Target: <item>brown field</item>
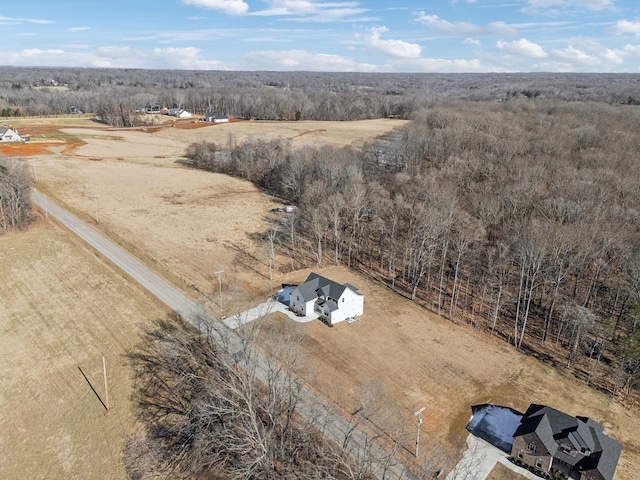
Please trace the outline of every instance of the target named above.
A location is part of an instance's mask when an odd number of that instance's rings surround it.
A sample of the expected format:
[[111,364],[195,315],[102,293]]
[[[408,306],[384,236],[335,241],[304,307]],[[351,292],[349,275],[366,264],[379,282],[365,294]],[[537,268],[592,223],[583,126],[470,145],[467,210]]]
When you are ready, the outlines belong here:
[[487,478],[487,480],[526,480],[526,477],[514,472],[503,465],[498,462]]
[[[338,145],[359,145],[403,123],[392,120],[342,123],[302,122],[243,122],[203,127],[121,130],[68,127],[51,129],[78,140],[71,151],[65,145],[50,149],[50,154],[29,157],[40,179],[37,188],[52,196],[89,222],[95,216],[93,195],[98,195],[100,229],[125,246],[192,297],[206,301],[217,293],[215,271],[223,269],[225,314],[257,303],[282,282],[302,281],[310,270],[278,275],[270,282],[263,247],[253,239],[266,228],[270,208],[278,204],[247,182],[215,174],[184,169],[175,162],[189,142],[205,139],[225,144],[230,133],[239,141],[248,137],[291,139],[294,146],[327,143]],[[311,386],[343,411],[351,413],[360,384],[377,384],[405,434],[397,440],[410,451],[415,440],[414,410],[427,406],[422,427],[424,441],[451,445],[455,452],[462,450],[471,405],[494,402],[524,411],[530,402],[546,403],[575,415],[589,415],[604,424],[607,432],[625,445],[617,476],[621,480],[636,479],[632,466],[640,462],[640,417],[564,373],[518,353],[504,343],[475,330],[452,325],[377,284],[340,267],[320,269],[320,273],[357,285],[366,296],[364,316],[354,323],[329,328],[318,322],[295,326],[308,335],[304,341],[309,353],[308,362],[316,372]],[[70,284],[68,295],[98,296],[97,287],[83,289],[81,284]],[[99,378],[100,352],[91,357],[91,376]],[[275,327],[288,320],[275,314],[266,324]],[[104,327],[89,324],[83,338]],[[135,288],[135,302],[148,298]],[[286,271],[286,259],[280,258],[280,266]],[[39,350],[35,341],[29,348]],[[65,391],[58,398],[74,393]]]
[[[126,477],[121,456],[124,443],[135,430],[131,399],[132,375],[124,354],[136,344],[141,326],[165,315],[167,311],[153,299],[64,230],[41,220],[27,231],[0,237],[0,433],[0,478],[121,479]],[[108,366],[111,413],[107,416],[77,368],[81,367],[104,400],[102,361],[104,355]]]

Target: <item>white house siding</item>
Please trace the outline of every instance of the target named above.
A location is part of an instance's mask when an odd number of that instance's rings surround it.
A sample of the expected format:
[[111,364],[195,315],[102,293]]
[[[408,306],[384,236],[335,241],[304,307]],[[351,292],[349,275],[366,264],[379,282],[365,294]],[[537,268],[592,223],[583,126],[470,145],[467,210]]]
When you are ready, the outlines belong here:
[[314,309],[315,298],[305,302],[303,296],[298,287],[297,287],[290,293],[290,308],[295,311],[305,316],[309,313],[313,313]]
[[0,141],[5,142],[18,142],[22,140],[22,139],[19,134],[18,134],[14,131],[10,129],[5,130],[7,131],[1,133],[0,136]]
[[330,321],[332,325],[353,317],[355,317],[363,314],[363,309],[364,299],[363,295],[358,294],[349,289],[345,289],[342,296],[338,300],[338,309],[332,312],[330,317]]

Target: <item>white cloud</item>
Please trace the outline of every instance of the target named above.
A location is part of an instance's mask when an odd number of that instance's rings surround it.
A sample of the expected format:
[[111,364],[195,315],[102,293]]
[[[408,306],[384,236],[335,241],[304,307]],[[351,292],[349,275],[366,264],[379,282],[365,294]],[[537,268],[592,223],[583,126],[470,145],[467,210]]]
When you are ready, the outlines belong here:
[[467,44],[476,45],[478,46],[482,44],[481,43],[479,40],[472,38],[468,37],[463,40],[463,44]]
[[250,15],[261,16],[289,16],[297,17],[298,21],[314,22],[325,23],[343,21],[361,21],[369,19],[353,18],[355,16],[369,11],[363,8],[359,8],[357,2],[316,2],[308,0],[264,0],[268,5],[267,9],[254,12]]
[[221,11],[229,15],[242,15],[247,13],[249,9],[249,5],[242,0],[182,0],[182,3],[189,5],[193,5],[197,7],[212,9]]
[[553,10],[553,13],[559,13],[557,9],[568,8],[594,10],[602,10],[612,8],[614,7],[614,0],[527,0],[529,7],[524,10],[527,11],[534,11],[544,9],[549,9]]
[[250,53],[244,56],[239,67],[246,70],[267,70],[306,71],[347,72],[372,72],[377,70],[376,66],[371,64],[359,63],[349,58],[337,55],[316,53],[303,50],[280,50],[276,51],[258,51]]
[[91,30],[91,27],[72,27],[65,30],[68,32],[78,32]]
[[640,47],[628,45],[620,49],[614,49],[605,47],[593,40],[582,38],[577,38],[572,40],[565,48],[555,49],[548,52],[548,61],[533,66],[534,69],[550,71],[572,71],[595,72],[609,72],[624,64],[626,57],[640,55]]
[[474,72],[475,73],[500,72],[506,71],[506,69],[485,65],[479,59],[459,59],[421,58],[419,59],[395,60],[388,63],[384,68],[385,71],[404,72],[462,73]]
[[93,50],[79,51],[69,51],[61,49],[27,49],[17,52],[6,52],[2,60],[6,65],[75,67],[80,66],[103,68],[136,68],[159,69],[197,69],[202,70],[219,69],[225,69],[229,67],[221,62],[201,59],[201,50],[195,47],[175,48],[156,48],[150,51],[140,50],[127,46],[105,46]]
[[522,39],[510,42],[506,42],[501,40],[496,43],[496,47],[500,50],[514,56],[532,58],[545,58],[549,55],[541,46],[526,39],[522,37]]
[[0,15],[0,25],[10,25],[26,23],[41,24],[52,24],[56,22],[49,20],[36,19],[30,18],[26,18],[8,17]]
[[373,27],[368,35],[361,36],[363,44],[373,48],[389,56],[401,58],[419,58],[421,54],[422,49],[420,45],[406,42],[401,40],[384,40],[380,38],[381,34],[387,32],[389,28],[383,27]]
[[499,35],[516,35],[517,31],[514,27],[502,22],[492,22],[486,25],[479,25],[469,22],[450,22],[440,18],[436,15],[428,15],[424,12],[420,12],[417,17],[418,21],[426,26],[432,31],[436,33],[454,36],[476,36]]
[[635,35],[640,36],[640,22],[633,22],[626,20],[619,20],[616,24],[608,29],[608,32],[615,34],[621,34],[630,33]]

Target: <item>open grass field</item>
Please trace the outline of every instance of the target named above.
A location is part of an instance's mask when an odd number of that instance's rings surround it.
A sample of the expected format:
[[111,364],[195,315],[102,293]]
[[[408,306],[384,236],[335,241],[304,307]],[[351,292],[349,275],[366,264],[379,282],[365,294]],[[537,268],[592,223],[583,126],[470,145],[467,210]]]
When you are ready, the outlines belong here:
[[[224,315],[260,302],[281,283],[303,281],[310,270],[279,274],[269,281],[264,249],[254,238],[266,229],[270,209],[279,204],[248,183],[220,175],[186,169],[175,162],[190,142],[204,139],[225,144],[231,133],[237,141],[253,136],[263,138],[290,138],[295,146],[310,144],[359,145],[402,124],[393,120],[345,123],[297,122],[244,122],[202,127],[196,124],[150,130],[117,130],[100,127],[32,126],[51,129],[41,135],[61,133],[75,139],[27,159],[38,174],[38,189],[56,199],[87,221],[93,221],[97,197],[100,222],[98,228],[127,248],[193,298],[213,303],[218,289],[215,271],[223,270]],[[356,322],[329,328],[318,322],[294,326],[304,333],[309,365],[315,372],[311,387],[349,415],[361,385],[373,385],[381,393],[401,432],[399,442],[411,452],[415,441],[415,410],[425,405],[422,456],[429,455],[428,445],[450,445],[452,458],[463,449],[471,405],[493,402],[524,411],[531,402],[545,403],[574,415],[589,415],[604,424],[607,432],[625,445],[617,476],[619,480],[636,480],[632,466],[640,463],[640,417],[571,377],[516,352],[504,343],[476,331],[452,325],[390,291],[341,267],[318,270],[338,281],[354,283],[365,295],[365,315]],[[58,327],[48,340],[57,344],[46,350],[36,338],[22,348],[24,353],[1,349],[3,372],[0,402],[3,432],[7,422],[24,421],[44,403],[35,385],[48,375],[36,376],[28,389],[3,388],[13,377],[12,357],[21,353],[25,365],[62,362],[65,369],[77,371],[76,362],[86,362],[88,377],[100,379],[102,348],[91,346],[91,338],[121,332],[122,351],[132,345],[136,322],[123,326],[122,307],[143,323],[160,312],[138,288],[121,278],[103,292],[102,283],[87,282],[81,266],[68,259],[77,249],[96,271],[90,278],[119,277],[110,268],[57,230],[38,226],[27,232],[0,239],[0,254],[25,280],[5,286],[7,298],[15,288],[22,303],[12,307],[13,315],[49,308],[47,298],[23,286],[44,261],[33,252],[47,250],[42,245],[63,245],[65,254],[52,253],[56,265],[63,265],[69,278],[58,287],[60,273],[49,267],[41,271],[58,295],[69,295],[60,305],[100,303],[84,314],[80,311],[68,315],[82,328]],[[92,444],[70,446],[73,472],[81,471],[82,459],[93,459],[103,451],[97,428],[114,417],[102,417],[96,399],[69,379],[61,377],[56,406],[67,409],[60,420],[41,416],[28,428],[58,432],[72,411],[91,419],[94,406],[96,415],[90,432],[80,423],[60,430],[59,438],[77,438],[72,435],[76,427],[80,436],[95,439]],[[6,465],[8,473],[19,472],[18,462],[45,455],[26,432],[21,440],[2,437],[0,448],[23,444]],[[91,478],[92,473],[80,477],[58,467],[50,478]],[[26,325],[53,322],[39,313],[28,313]],[[117,428],[128,434],[133,427],[129,409]],[[266,326],[279,329],[288,319],[274,314]],[[129,294],[125,301],[103,296],[111,291]],[[24,326],[13,335],[27,335],[37,330]],[[65,363],[58,359],[57,348],[70,356]],[[31,250],[24,258],[5,251]],[[32,476],[38,478],[38,463],[31,460]],[[46,458],[67,458],[63,449],[53,457]],[[26,123],[20,132],[29,133]],[[102,320],[85,320],[93,315]],[[17,415],[5,413],[17,409]]]
[[[124,442],[136,429],[131,404],[132,376],[125,354],[137,343],[140,327],[167,314],[166,310],[109,264],[97,256],[69,233],[40,219],[29,231],[0,236],[0,452],[0,477],[7,479],[40,478],[63,479],[121,479],[126,477],[121,455]],[[102,376],[102,356],[107,361],[111,413],[107,416],[77,367],[82,369],[104,400],[104,384]]]

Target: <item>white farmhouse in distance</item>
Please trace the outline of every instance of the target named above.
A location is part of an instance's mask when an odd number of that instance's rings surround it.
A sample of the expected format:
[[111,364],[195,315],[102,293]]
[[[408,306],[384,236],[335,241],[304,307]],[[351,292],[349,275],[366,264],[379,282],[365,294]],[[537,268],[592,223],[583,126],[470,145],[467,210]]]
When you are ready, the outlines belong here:
[[305,316],[312,314],[317,314],[321,320],[331,326],[348,319],[354,319],[358,316],[363,314],[363,306],[364,296],[358,292],[358,288],[347,283],[340,284],[312,272],[303,284],[299,285],[293,289],[290,295],[290,309],[299,314]]
[[0,127],[0,142],[18,142],[22,141],[21,136],[15,131],[10,128],[6,127]]
[[179,118],[191,118],[192,114],[189,112],[183,109],[179,108],[172,108],[168,110],[168,114],[169,116],[173,116]]
[[223,114],[219,112],[210,112],[206,114],[205,119],[206,122],[215,123],[225,123],[229,122],[229,120],[228,116]]

